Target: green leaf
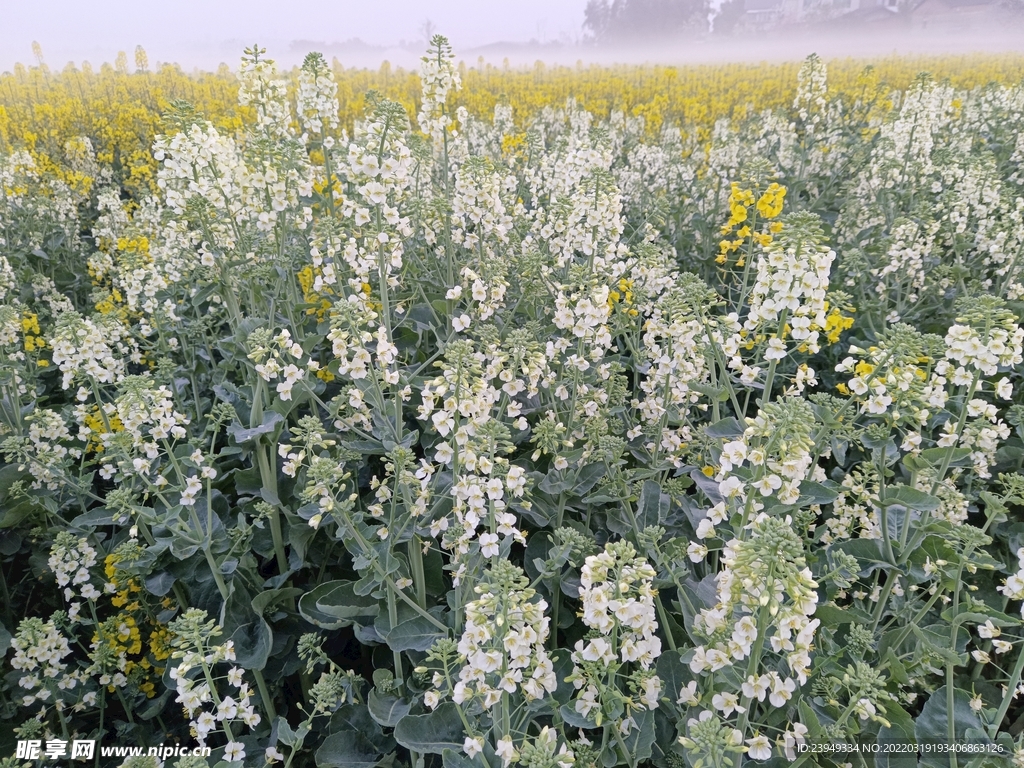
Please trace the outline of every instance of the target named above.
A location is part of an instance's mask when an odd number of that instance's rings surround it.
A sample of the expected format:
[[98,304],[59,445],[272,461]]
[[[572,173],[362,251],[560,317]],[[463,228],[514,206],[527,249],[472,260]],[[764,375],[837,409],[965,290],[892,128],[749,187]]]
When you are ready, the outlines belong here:
[[289,723],[284,717],[278,716],[274,722],[272,733],[272,738],[275,733],[277,742],[286,746],[293,747],[301,746],[302,740],[299,733],[292,729]]
[[10,643],[13,638],[3,622],[0,622],[0,648],[3,648],[5,651],[10,648]]
[[968,610],[968,606],[961,606],[960,610],[955,616],[950,608],[941,614],[941,619],[955,625],[964,623],[983,624],[990,620],[995,626],[1015,626],[1020,623],[1020,619],[1001,612],[990,609],[985,613]]
[[655,720],[653,711],[642,709],[632,716],[637,725],[623,739],[629,755],[638,762],[650,758],[655,737]]
[[820,619],[823,627],[834,627],[849,623],[868,624],[871,620],[871,616],[865,612],[855,608],[847,607],[840,608],[834,605],[823,604],[816,607],[814,617]]
[[719,439],[726,439],[738,437],[744,434],[746,427],[737,419],[733,417],[728,417],[717,422],[705,428],[705,432],[708,437]]
[[575,710],[574,706],[571,702],[560,707],[559,713],[564,721],[569,725],[576,728],[594,728],[598,727],[594,719],[585,717]]
[[869,572],[879,568],[887,569],[892,567],[886,559],[883,550],[883,543],[881,539],[853,539],[835,544],[832,548],[846,553],[856,557],[861,568],[861,573]]
[[577,474],[573,493],[578,496],[583,496],[591,490],[607,472],[607,466],[602,461],[584,466]]
[[573,480],[565,470],[557,470],[552,468],[544,477],[537,486],[540,490],[553,496],[556,496],[561,493],[570,489],[573,485]]
[[[947,709],[947,686],[942,686],[929,697],[916,721],[913,738],[919,743],[930,742],[945,742],[949,737],[949,719]],[[970,741],[975,743],[988,744],[993,743],[983,734],[970,738],[966,737],[968,729],[979,731],[984,731],[984,724],[977,713],[970,706],[971,693],[960,689],[954,689],[952,713],[953,721],[953,736],[956,741]],[[948,756],[941,753],[928,753],[923,755],[919,764],[923,767],[946,768],[949,764]]]
[[798,506],[805,506],[815,504],[828,504],[833,502],[838,496],[838,488],[834,488],[830,485],[805,480],[800,483],[800,497],[798,500]]
[[322,584],[300,597],[298,605],[299,613],[308,621],[317,626],[327,629],[336,629],[350,625],[358,618],[372,618],[379,613],[379,601],[367,595],[358,595],[354,590],[355,582],[338,580]]
[[374,626],[379,635],[384,638],[390,648],[394,651],[427,651],[434,643],[438,639],[447,635],[426,618],[418,615],[400,622],[392,628],[385,614],[380,614],[374,622]]
[[330,582],[323,586],[333,587],[322,594],[318,591],[323,587],[318,587],[314,592],[319,593],[315,604],[317,609],[321,612],[339,619],[352,620],[358,618],[371,618],[379,614],[380,604],[378,600],[369,595],[360,595],[355,590],[356,582],[343,580]]
[[471,759],[463,752],[445,748],[442,752],[442,762],[443,768],[483,768],[483,764],[480,759],[481,755],[477,755],[475,758]]
[[673,701],[678,697],[680,689],[693,679],[693,674],[686,663],[682,661],[682,652],[670,650],[663,653],[657,661],[656,671],[663,684],[663,693]]
[[922,512],[929,512],[938,508],[941,502],[938,498],[929,494],[906,485],[897,485],[889,488],[882,503],[887,506],[899,504],[909,509]]
[[297,597],[304,593],[300,588],[292,588],[270,589],[260,592],[252,599],[251,604],[254,611],[260,616],[264,616],[268,609],[280,602]]
[[382,755],[364,735],[356,731],[342,731],[328,736],[316,753],[316,765],[320,768],[373,768],[378,762]]
[[885,659],[888,664],[889,675],[892,679],[901,684],[906,684],[910,681],[904,665],[899,659],[893,648],[889,647],[886,651],[885,655]]
[[33,505],[27,501],[23,501],[3,512],[2,516],[0,516],[0,528],[10,528],[16,526],[31,515],[33,511]]
[[936,467],[940,466],[945,461],[947,456],[951,456],[949,466],[952,467],[960,467],[968,465],[973,449],[969,448],[953,448],[935,447],[922,450],[919,456],[931,466]]
[[[876,744],[880,745],[895,744],[912,744],[915,740],[915,724],[913,718],[901,707],[897,703],[889,702],[884,705],[884,716],[891,723],[890,727],[882,726],[876,737]],[[876,762],[877,768],[917,768],[917,759],[916,754],[909,752],[900,752],[892,748],[888,753],[883,749],[878,755]]]
[[241,444],[255,440],[261,435],[274,433],[277,429],[277,425],[284,421],[284,417],[279,413],[273,410],[269,410],[264,412],[262,423],[258,426],[251,428],[243,428],[241,424],[235,422],[228,426],[226,430],[229,435],[234,439],[236,443]]
[[667,494],[662,493],[660,485],[651,479],[644,482],[636,510],[636,520],[638,528],[642,530],[649,526],[656,526],[668,516],[671,501]]
[[232,592],[225,606],[224,627],[231,632],[230,638],[234,643],[236,664],[245,669],[262,670],[266,665],[273,643],[273,632],[266,620],[252,609],[252,599],[248,597],[244,591],[236,588]]
[[382,693],[373,687],[368,696],[367,703],[370,714],[376,722],[385,727],[395,727],[409,712],[412,706],[409,702],[391,693]]
[[920,645],[929,653],[939,656],[945,663],[959,666],[964,663],[959,655],[955,652],[951,650],[945,645],[939,645],[938,643],[944,641],[948,643],[948,638],[940,638],[935,634],[924,630],[915,624],[911,624],[911,629],[915,637],[920,641]]
[[421,753],[442,754],[445,749],[461,751],[464,742],[465,734],[456,705],[451,702],[443,702],[434,711],[424,715],[408,716],[401,719],[394,731],[394,737],[398,743],[407,748]]

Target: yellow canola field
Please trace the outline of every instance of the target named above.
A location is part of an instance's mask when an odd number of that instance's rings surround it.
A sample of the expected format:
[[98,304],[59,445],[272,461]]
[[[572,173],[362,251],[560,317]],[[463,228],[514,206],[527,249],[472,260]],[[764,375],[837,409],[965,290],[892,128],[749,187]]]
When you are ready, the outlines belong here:
[[[27,148],[43,170],[53,171],[71,183],[88,184],[90,174],[72,171],[75,140],[83,136],[91,140],[99,164],[111,166],[130,193],[152,186],[154,167],[151,150],[154,137],[164,131],[164,116],[175,101],[186,101],[222,131],[239,131],[245,123],[245,109],[238,106],[236,76],[224,65],[216,72],[187,74],[173,64],[148,72],[144,51],[136,54],[137,70],[130,72],[126,56],[120,54],[115,66],[105,64],[98,70],[70,65],[58,73],[44,66],[16,66],[15,71],[0,74],[0,153]],[[795,94],[799,62],[767,64],[724,64],[689,66],[547,66],[540,62],[529,68],[498,67],[480,62],[475,66],[459,65],[464,89],[454,97],[452,107],[465,106],[472,115],[490,115],[497,103],[509,103],[518,122],[549,106],[562,107],[570,96],[599,118],[617,110],[644,117],[652,134],[668,121],[705,139],[717,118],[738,118],[763,110],[789,106]],[[1024,54],[988,55],[976,54],[963,56],[884,58],[871,61],[847,59],[828,62],[829,89],[851,102],[874,94],[879,89],[903,89],[923,70],[960,88],[1019,82],[1024,76]],[[417,71],[393,68],[385,62],[378,70],[345,68],[334,59],[341,119],[348,128],[364,114],[366,91],[374,90],[403,104],[413,116],[418,105],[420,83]]]

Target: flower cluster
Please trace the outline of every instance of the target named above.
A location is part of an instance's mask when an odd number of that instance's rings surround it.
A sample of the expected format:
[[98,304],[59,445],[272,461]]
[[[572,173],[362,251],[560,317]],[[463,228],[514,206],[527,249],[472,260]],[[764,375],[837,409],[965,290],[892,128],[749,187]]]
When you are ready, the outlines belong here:
[[[575,711],[599,725],[604,716],[623,711],[615,686],[611,683],[624,665],[634,663],[640,667],[628,677],[630,688],[636,692],[640,704],[651,711],[658,707],[663,682],[651,669],[663,649],[657,633],[656,604],[657,594],[652,585],[655,571],[644,558],[638,556],[634,547],[626,541],[607,545],[602,553],[587,557],[580,576],[580,596],[583,622],[591,631],[586,638],[578,641],[571,656],[574,666],[573,674],[568,678],[579,692],[574,704]],[[625,718],[621,722],[622,730],[628,734],[633,722],[629,709],[639,706],[627,698]]]
[[[810,652],[819,620],[811,618],[817,607],[816,583],[805,564],[802,541],[792,529],[792,519],[761,514],[751,523],[748,538],[729,541],[722,553],[723,570],[717,575],[718,601],[714,608],[702,610],[694,624],[709,642],[696,648],[688,666],[695,675],[715,672],[747,659],[751,660],[739,691],[721,691],[712,698],[712,705],[727,718],[735,712],[744,713],[754,700],[764,701],[767,696],[773,706],[782,707],[791,699],[798,685],[806,684],[810,671]],[[783,658],[788,668],[788,675],[774,669],[760,673],[765,640],[772,651]]]
[[289,329],[284,329],[275,336],[271,336],[271,332],[265,329],[259,329],[251,333],[248,341],[249,351],[248,357],[255,365],[256,372],[263,381],[270,383],[280,379],[276,385],[276,391],[281,400],[290,400],[295,383],[303,379],[306,370],[287,360],[301,360],[304,355],[303,347],[293,340]]
[[55,575],[58,585],[64,589],[65,600],[70,601],[79,596],[87,600],[95,600],[102,594],[91,582],[92,576],[89,570],[97,564],[97,553],[84,537],[77,539],[67,531],[61,531],[56,538],[48,562],[50,569]]
[[23,673],[17,684],[26,692],[19,702],[22,706],[31,706],[37,702],[46,702],[57,697],[57,690],[71,690],[80,682],[78,676],[68,671],[64,659],[72,653],[68,639],[61,633],[52,619],[45,622],[37,617],[21,620],[15,637],[10,641],[15,654],[10,663],[13,669]]
[[430,53],[421,59],[420,76],[422,94],[421,106],[418,118],[420,129],[434,140],[435,145],[444,143],[446,134],[453,128],[453,121],[447,114],[445,107],[449,94],[461,88],[461,77],[451,61],[454,57],[447,39],[439,34],[432,37]]
[[176,702],[180,703],[201,746],[214,734],[222,730],[228,740],[225,749],[225,759],[231,762],[242,761],[245,756],[244,745],[235,739],[233,729],[239,722],[254,730],[262,720],[252,702],[253,692],[245,681],[242,669],[233,665],[222,677],[233,693],[225,696],[215,684],[214,672],[217,666],[235,660],[233,641],[229,640],[219,646],[210,642],[222,632],[216,622],[208,619],[206,612],[199,609],[191,608],[172,622],[168,627],[174,638],[175,651],[171,656],[179,662],[169,670],[170,678],[175,682],[177,690]]
[[[544,647],[549,631],[550,618],[545,615],[547,601],[538,598],[522,571],[504,561],[498,561],[484,575],[481,583],[473,588],[478,598],[466,604],[466,623],[457,648],[464,665],[460,670],[458,680],[449,692],[454,703],[461,704],[479,700],[486,710],[498,704],[503,692],[513,694],[520,690],[527,700],[540,699],[555,689],[556,681],[552,663]],[[428,694],[427,703],[435,707],[442,697],[439,690]],[[444,683],[441,675],[434,675],[434,684],[439,687]]]

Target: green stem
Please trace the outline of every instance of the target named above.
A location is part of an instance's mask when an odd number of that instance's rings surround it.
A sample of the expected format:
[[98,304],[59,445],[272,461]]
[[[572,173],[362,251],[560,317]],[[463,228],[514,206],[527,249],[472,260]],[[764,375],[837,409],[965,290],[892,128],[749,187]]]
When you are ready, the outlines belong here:
[[257,683],[258,690],[269,720],[272,721],[276,719],[276,711],[274,706],[272,697],[270,696],[262,670],[253,670],[253,674]]
[[[756,675],[760,660],[767,631],[768,604],[761,606],[758,616],[757,625],[757,634],[748,664],[745,679]],[[745,738],[750,715],[750,709],[752,705],[752,697],[744,696],[742,700],[742,705],[744,709],[739,718],[738,728]],[[770,568],[766,584],[774,584],[774,568]]]
[[[393,585],[389,583],[387,587],[387,606],[390,626],[393,630],[398,624],[398,620],[397,605],[395,599],[395,589]],[[404,674],[403,669],[402,656],[400,651],[393,651],[393,657],[395,680],[404,686]]]
[[1008,680],[1008,686],[993,723],[989,727],[989,732],[990,738],[994,739],[998,733],[1000,724],[1002,723],[1014,699],[1017,686],[1019,685],[1024,667],[1024,646],[1020,650],[1017,660]]
[[409,559],[411,572],[415,583],[416,595],[417,601],[421,608],[427,608],[425,574],[421,543],[418,535],[413,533],[412,539],[408,543],[407,548],[407,552]]

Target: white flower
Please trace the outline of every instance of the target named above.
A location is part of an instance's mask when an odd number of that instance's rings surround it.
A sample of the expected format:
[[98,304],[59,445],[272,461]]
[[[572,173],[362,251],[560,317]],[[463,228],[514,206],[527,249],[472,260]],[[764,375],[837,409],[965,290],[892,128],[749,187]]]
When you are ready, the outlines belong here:
[[475,738],[467,736],[463,745],[463,749],[470,759],[474,758],[475,756],[483,751],[483,737],[475,737]]
[[739,699],[734,693],[728,692],[722,692],[714,695],[712,699],[712,705],[717,709],[722,712],[725,717],[729,717],[734,712],[742,713],[746,711],[740,704]]
[[497,741],[496,745],[495,752],[502,760],[503,765],[507,766],[516,759],[516,753],[513,742],[510,736],[507,735]]
[[499,554],[498,539],[497,534],[485,533],[479,537],[481,552],[486,558],[495,557]]
[[679,695],[677,699],[677,703],[689,706],[696,706],[699,702],[700,698],[697,692],[697,685],[696,681],[691,681],[680,688]]
[[802,747],[806,742],[805,738],[809,730],[806,726],[798,722],[792,723],[792,731],[785,732],[783,745],[786,756],[788,760],[792,761],[797,759],[797,747]]
[[770,361],[775,360],[783,360],[786,356],[786,343],[776,337],[770,340],[764,355],[766,360]]
[[1001,630],[993,624],[991,620],[987,620],[984,625],[978,625],[978,633],[981,638],[989,639],[999,637],[1001,634]]
[[462,314],[461,316],[453,317],[452,322],[453,329],[457,332],[465,331],[470,325],[471,320],[468,314]]
[[229,742],[225,747],[224,757],[226,761],[233,762],[242,761],[245,756],[244,745],[239,742]]
[[241,687],[243,684],[243,670],[238,667],[232,667],[229,671],[227,677],[229,684],[235,687]]
[[772,755],[772,747],[767,737],[757,732],[754,737],[745,741],[748,746],[747,753],[751,759],[762,761],[770,759]]
[[236,702],[230,697],[224,697],[221,701],[217,708],[217,720],[232,720],[238,715],[238,708]]

